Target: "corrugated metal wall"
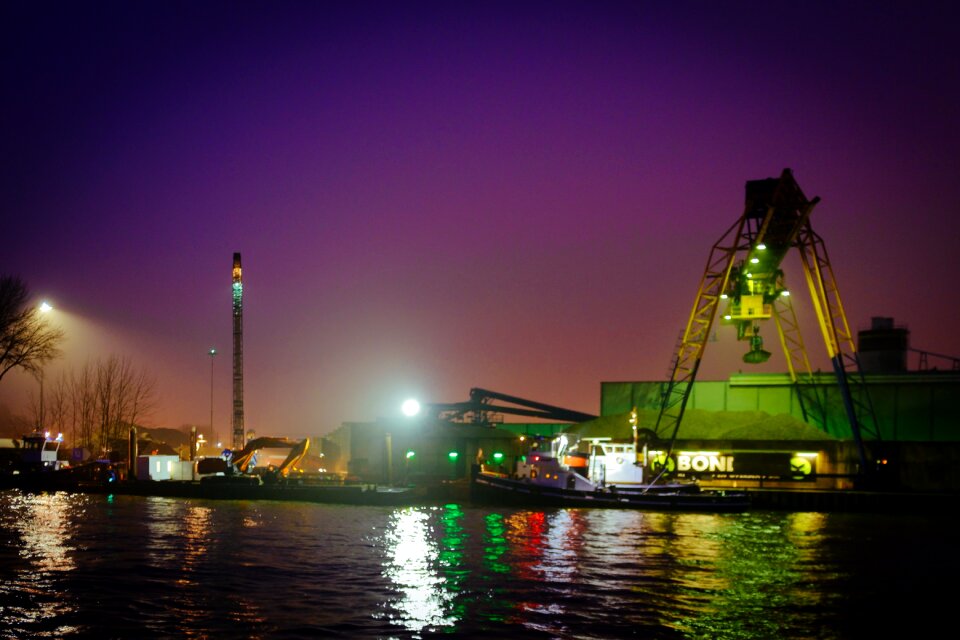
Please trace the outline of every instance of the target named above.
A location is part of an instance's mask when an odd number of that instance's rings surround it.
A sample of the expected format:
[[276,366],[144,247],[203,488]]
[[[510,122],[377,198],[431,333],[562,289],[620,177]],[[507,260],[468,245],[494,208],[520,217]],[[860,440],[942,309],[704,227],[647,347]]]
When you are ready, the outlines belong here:
[[[867,388],[877,416],[882,440],[893,441],[934,442],[960,442],[960,374],[917,373],[895,375],[874,375],[867,378]],[[802,410],[794,389],[786,375],[774,374],[733,375],[728,381],[696,381],[687,408],[711,411],[762,411],[772,415],[787,414],[802,420]],[[666,382],[601,382],[601,416],[621,414],[632,408],[658,410]],[[841,396],[832,376],[822,374],[819,390],[825,394],[828,413],[826,432],[838,438],[851,438]]]

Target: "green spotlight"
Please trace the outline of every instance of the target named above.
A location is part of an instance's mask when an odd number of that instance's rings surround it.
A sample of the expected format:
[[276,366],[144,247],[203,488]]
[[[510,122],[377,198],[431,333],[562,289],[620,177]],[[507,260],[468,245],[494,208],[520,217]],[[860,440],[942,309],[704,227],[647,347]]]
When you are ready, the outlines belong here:
[[448,457],[450,461],[455,461],[458,459],[458,455],[459,455],[457,451],[451,451],[448,453]]
[[414,450],[407,450],[405,456],[407,460],[413,459],[416,455]]

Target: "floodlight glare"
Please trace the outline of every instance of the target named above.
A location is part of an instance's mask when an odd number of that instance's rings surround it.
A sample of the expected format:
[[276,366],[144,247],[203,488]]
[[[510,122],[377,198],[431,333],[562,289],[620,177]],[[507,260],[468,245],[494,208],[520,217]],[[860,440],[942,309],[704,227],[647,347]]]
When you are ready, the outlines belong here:
[[404,401],[401,407],[402,412],[407,416],[410,417],[417,415],[420,411],[421,407],[420,403],[415,399],[409,399]]

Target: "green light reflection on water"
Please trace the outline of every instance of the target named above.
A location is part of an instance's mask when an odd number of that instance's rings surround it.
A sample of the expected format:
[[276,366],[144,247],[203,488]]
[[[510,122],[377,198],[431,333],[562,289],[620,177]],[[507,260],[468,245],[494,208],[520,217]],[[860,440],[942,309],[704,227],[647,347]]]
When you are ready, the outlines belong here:
[[507,541],[505,535],[506,529],[502,513],[491,513],[485,516],[486,530],[484,552],[484,565],[487,570],[497,574],[503,574],[511,572],[509,565],[501,560],[508,549]]
[[468,576],[470,570],[464,569],[464,549],[466,537],[462,523],[464,512],[458,504],[446,504],[441,516],[442,536],[440,542],[440,562],[441,570],[446,580],[444,585],[451,596],[450,600],[451,608],[449,615],[453,623],[464,619],[466,604],[462,599],[454,597],[462,591],[462,583]]
[[[506,531],[506,526],[503,515],[499,513],[490,513],[485,516],[485,529],[483,553],[483,561],[486,578],[488,573],[493,577],[510,573],[510,566],[501,560],[509,548],[505,535]],[[487,618],[494,622],[501,622],[507,618],[503,615],[495,612],[508,610],[509,606],[500,597],[495,600],[502,605],[487,613]],[[499,583],[494,586],[493,592],[489,596],[494,596],[500,593],[502,587]]]
[[445,567],[445,573],[449,576],[456,576],[456,568],[462,563],[463,557],[464,535],[462,526],[460,522],[464,515],[459,505],[455,504],[447,504],[444,508],[441,518],[443,533],[440,543],[441,549],[440,556],[441,566]]

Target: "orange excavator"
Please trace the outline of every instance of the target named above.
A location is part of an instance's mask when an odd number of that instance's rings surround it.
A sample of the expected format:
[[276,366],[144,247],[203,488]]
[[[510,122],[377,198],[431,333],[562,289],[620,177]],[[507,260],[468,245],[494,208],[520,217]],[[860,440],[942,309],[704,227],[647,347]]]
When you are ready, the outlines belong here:
[[275,479],[285,478],[288,474],[306,455],[309,449],[309,437],[294,445],[286,438],[262,437],[251,440],[241,451],[234,453],[229,462],[219,458],[209,458],[198,462],[198,470],[201,474],[222,472],[229,475],[236,474],[249,474],[257,452],[262,449],[291,447],[290,452],[280,466],[267,472]]

